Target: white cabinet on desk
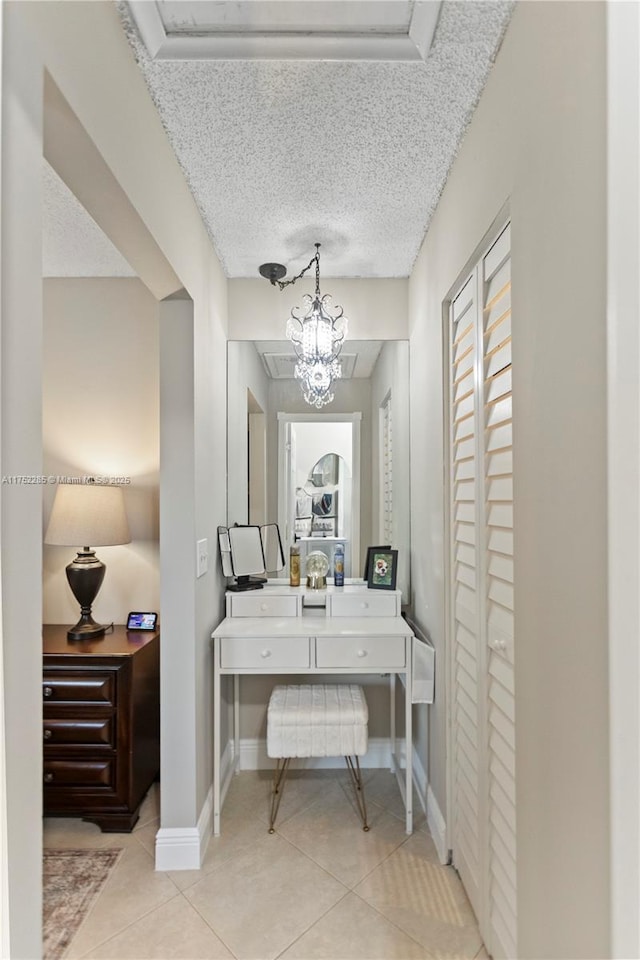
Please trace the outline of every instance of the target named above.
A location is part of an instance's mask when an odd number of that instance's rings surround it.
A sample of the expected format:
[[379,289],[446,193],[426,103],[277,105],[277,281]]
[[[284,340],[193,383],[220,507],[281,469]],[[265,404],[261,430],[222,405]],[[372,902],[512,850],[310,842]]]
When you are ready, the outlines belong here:
[[[390,721],[392,752],[392,769],[396,774],[405,803],[407,833],[412,833],[412,776],[410,762],[402,769],[396,751],[395,722],[395,676],[399,674],[405,676],[407,690],[411,690],[413,634],[411,628],[399,615],[400,595],[390,590],[387,595],[363,587],[327,589],[326,611],[315,606],[305,614],[302,600],[305,590],[283,586],[269,587],[241,599],[251,600],[252,604],[236,604],[237,594],[227,600],[228,615],[213,633],[214,647],[214,834],[219,834],[221,804],[229,779],[221,783],[220,694],[221,678],[226,675],[234,676],[234,765],[239,763],[239,720],[240,692],[239,679],[242,675],[295,674],[312,677],[319,674],[390,674]],[[405,699],[404,757],[412,756],[412,722],[411,699],[409,695]],[[292,610],[291,599],[299,603],[297,615],[274,615],[281,601],[288,601],[281,609]],[[248,611],[251,605],[260,608],[263,603],[268,608],[256,617],[237,612]]]

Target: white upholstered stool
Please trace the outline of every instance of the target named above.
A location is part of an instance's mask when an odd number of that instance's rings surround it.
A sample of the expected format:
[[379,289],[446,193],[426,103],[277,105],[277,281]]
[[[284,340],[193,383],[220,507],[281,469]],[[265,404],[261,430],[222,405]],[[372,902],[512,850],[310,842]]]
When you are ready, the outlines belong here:
[[297,757],[325,757],[344,756],[354,787],[357,805],[365,831],[369,831],[363,785],[358,757],[366,753],[368,736],[368,709],[363,689],[359,684],[331,684],[279,685],[273,689],[269,702],[267,718],[267,756],[277,759],[272,792],[269,833],[273,833],[290,759]]

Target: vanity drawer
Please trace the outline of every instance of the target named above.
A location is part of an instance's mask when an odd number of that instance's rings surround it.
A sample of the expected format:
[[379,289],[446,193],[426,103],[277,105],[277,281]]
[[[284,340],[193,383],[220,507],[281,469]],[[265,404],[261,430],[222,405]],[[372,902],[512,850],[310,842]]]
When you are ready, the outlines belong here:
[[305,668],[310,667],[309,644],[308,638],[274,638],[235,637],[221,639],[220,643],[221,669],[262,668],[272,673],[274,668],[286,667]]
[[261,595],[261,590],[254,594],[235,594],[230,596],[230,611],[229,616],[236,617],[294,617],[300,615],[301,596],[269,596]]
[[381,592],[370,591],[366,593],[352,594],[331,594],[327,597],[330,616],[359,617],[391,617],[400,616],[400,611],[396,593],[385,594]]
[[321,668],[365,668],[378,667],[385,670],[405,667],[405,637],[337,637],[317,637],[316,642],[316,667]]

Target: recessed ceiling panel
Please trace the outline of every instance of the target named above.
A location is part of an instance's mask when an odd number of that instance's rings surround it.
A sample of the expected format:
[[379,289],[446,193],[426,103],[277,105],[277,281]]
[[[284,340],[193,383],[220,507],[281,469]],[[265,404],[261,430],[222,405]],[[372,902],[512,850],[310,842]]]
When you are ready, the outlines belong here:
[[157,10],[167,34],[179,33],[188,34],[243,32],[306,32],[311,31],[347,33],[370,32],[386,33],[395,32],[408,34],[414,3],[410,0],[378,0],[374,3],[365,3],[360,0],[243,0],[230,0],[223,2],[216,0],[157,0]]
[[424,60],[430,47],[442,0],[152,0],[132,0],[129,5],[150,58],[160,60],[204,59],[383,60]]
[[[426,57],[411,62],[258,60],[160,60],[148,51],[130,17],[127,3],[119,6],[125,29],[166,131],[228,277],[257,277],[260,263],[281,262],[291,277],[309,262],[316,242],[322,243],[322,277],[408,277],[463,136],[475,109],[513,8],[512,1],[458,2],[443,0],[433,42]],[[358,6],[374,14],[379,0],[359,0]],[[144,2],[134,10],[157,10],[156,3]],[[423,7],[413,6],[412,21]]]

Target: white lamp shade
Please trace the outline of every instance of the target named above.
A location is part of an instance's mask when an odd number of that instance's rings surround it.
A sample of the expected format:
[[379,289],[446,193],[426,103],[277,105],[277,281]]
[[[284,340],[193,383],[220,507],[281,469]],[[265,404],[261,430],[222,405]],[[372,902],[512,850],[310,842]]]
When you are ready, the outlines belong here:
[[122,489],[117,486],[90,484],[62,484],[57,487],[53,506],[44,541],[48,544],[81,547],[114,545],[129,543],[131,539],[125,509]]

